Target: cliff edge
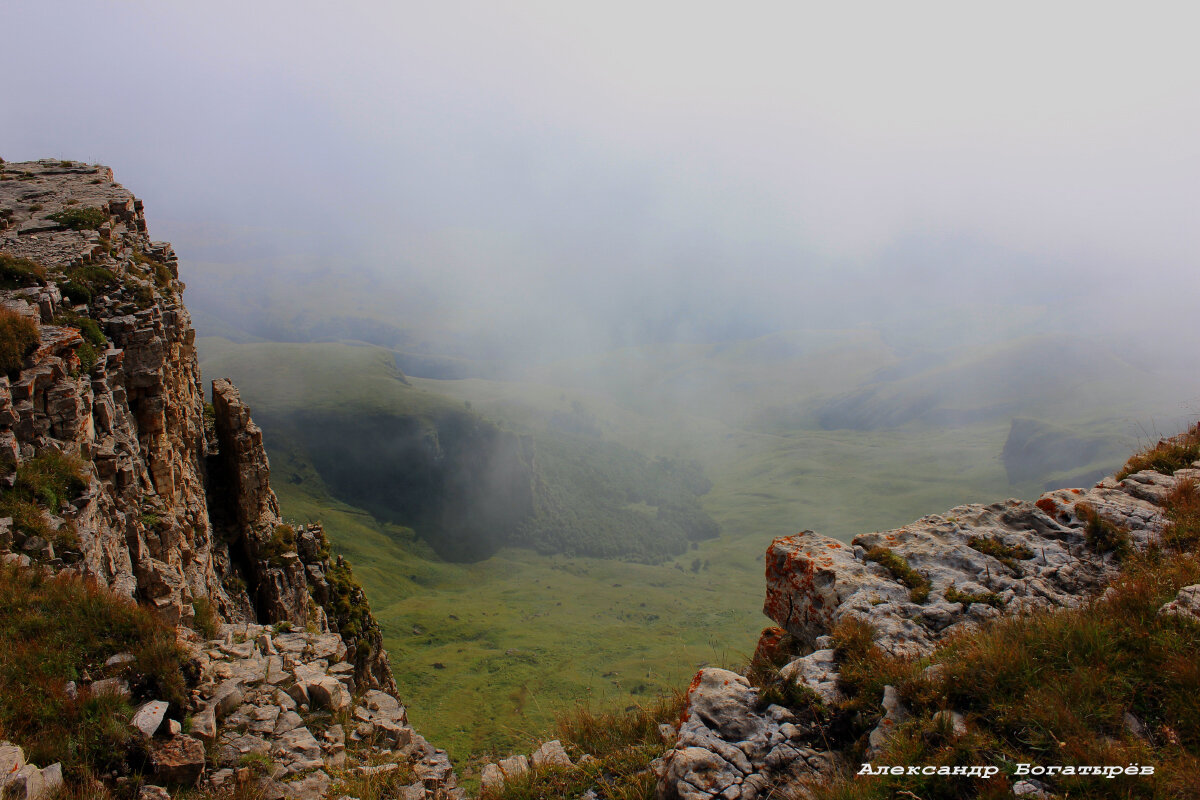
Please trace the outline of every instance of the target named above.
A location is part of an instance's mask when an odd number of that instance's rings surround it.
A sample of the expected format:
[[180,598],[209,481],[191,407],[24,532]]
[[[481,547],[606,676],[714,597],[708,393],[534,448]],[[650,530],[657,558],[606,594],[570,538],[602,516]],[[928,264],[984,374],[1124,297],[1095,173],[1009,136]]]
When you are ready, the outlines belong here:
[[[330,785],[326,770],[344,767],[347,745],[363,742],[364,753],[402,755],[430,796],[457,794],[448,759],[408,727],[376,622],[347,562],[332,553],[320,525],[294,526],[281,519],[260,430],[229,380],[213,381],[211,404],[206,404],[190,317],[183,303],[177,258],[170,244],[150,240],[141,201],[119,184],[108,167],[53,160],[0,164],[0,552],[9,569],[29,569],[92,582],[152,610],[157,619],[175,628],[190,658],[192,692],[185,708],[166,703],[150,731],[151,769],[173,784],[228,780],[254,753],[275,762],[265,777],[267,797],[317,796]],[[326,740],[317,742],[303,717],[323,712]],[[134,705],[153,699],[117,685]],[[166,723],[187,718],[194,727],[187,734]],[[165,765],[182,760],[190,763],[183,771]]]

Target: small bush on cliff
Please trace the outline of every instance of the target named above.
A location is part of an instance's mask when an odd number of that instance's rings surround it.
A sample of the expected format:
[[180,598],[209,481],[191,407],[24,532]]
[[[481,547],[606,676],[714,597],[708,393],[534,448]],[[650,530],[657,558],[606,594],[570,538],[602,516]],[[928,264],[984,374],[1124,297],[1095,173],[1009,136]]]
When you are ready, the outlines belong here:
[[[23,746],[30,761],[42,765],[62,761],[69,783],[92,773],[136,769],[144,758],[144,745],[128,723],[133,709],[130,701],[114,694],[92,695],[86,683],[105,676],[104,661],[116,653],[130,652],[137,658],[126,674],[134,690],[133,702],[153,697],[171,702],[170,715],[178,719],[187,699],[182,673],[186,658],[177,646],[173,629],[142,608],[82,579],[64,576],[48,577],[38,570],[22,569],[0,565],[0,735]],[[72,680],[79,686],[74,699],[65,685]]]
[[14,256],[7,253],[0,253],[0,288],[10,289],[28,286],[41,285],[45,283],[46,271],[42,265],[28,259]]
[[29,355],[36,349],[40,341],[39,327],[37,323],[28,317],[6,308],[0,307],[0,370],[11,375],[21,369]]
[[[29,536],[37,536],[63,544],[77,544],[77,534],[69,528],[58,535],[50,529],[43,508],[58,514],[64,502],[77,496],[87,485],[85,464],[78,458],[53,451],[45,451],[37,456],[17,466],[14,486],[0,493],[0,515],[13,517],[15,529]],[[5,471],[12,471],[11,461]]]
[[109,221],[109,214],[100,208],[86,207],[84,208],[72,208],[49,215],[49,219],[59,223],[68,228],[75,230],[96,230]]
[[263,543],[260,549],[260,556],[275,566],[281,566],[283,562],[282,556],[288,553],[295,552],[296,546],[296,538],[294,526],[279,523],[274,529],[270,538]]

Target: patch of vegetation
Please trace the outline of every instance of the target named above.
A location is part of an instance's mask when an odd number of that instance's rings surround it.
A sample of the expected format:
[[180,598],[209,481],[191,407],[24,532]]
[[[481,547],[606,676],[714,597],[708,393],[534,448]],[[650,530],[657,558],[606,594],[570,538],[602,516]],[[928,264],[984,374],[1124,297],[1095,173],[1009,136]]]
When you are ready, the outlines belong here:
[[[179,718],[188,698],[184,677],[185,656],[176,643],[174,630],[148,611],[89,582],[67,576],[50,577],[37,570],[0,566],[0,727],[5,737],[24,747],[29,761],[40,764],[62,762],[69,783],[81,781],[85,775],[118,769],[124,772],[141,768],[145,759],[143,739],[127,724],[133,710],[131,701],[114,694],[94,695],[86,688],[87,681],[104,676],[104,661],[118,652],[130,652],[137,658],[126,674],[134,693],[132,700],[162,699],[170,703],[169,715]],[[75,699],[68,694],[66,685],[69,680],[81,684]]]
[[981,603],[997,608],[1004,607],[1004,602],[1000,595],[992,592],[972,593],[960,591],[953,583],[946,590],[944,594],[946,601],[952,603],[960,603],[964,605],[964,609],[973,603]]
[[19,371],[23,366],[26,360],[36,349],[40,341],[39,324],[28,317],[6,308],[0,307],[0,370],[11,375]]
[[403,796],[403,787],[414,783],[415,777],[410,764],[400,760],[398,769],[370,774],[362,774],[352,771],[346,771],[335,777],[334,787],[330,795],[336,797],[347,796],[363,800],[389,800]]
[[50,529],[42,508],[58,514],[64,501],[75,498],[87,486],[86,465],[77,457],[47,450],[17,466],[14,486],[0,493],[0,516],[12,516],[15,528],[29,536],[39,536],[50,541],[58,540],[59,544],[70,544],[70,540],[78,535],[63,534],[66,538],[56,537],[56,533]]
[[969,546],[977,551],[995,558],[1003,564],[1016,572],[1020,572],[1020,568],[1016,561],[1033,558],[1034,554],[1031,549],[1023,545],[1007,545],[1000,538],[993,536],[985,537],[971,537],[968,542]]
[[369,632],[375,624],[364,591],[356,579],[348,562],[339,558],[326,573],[326,579],[330,586],[332,615],[337,622],[339,631],[350,640]]
[[1181,551],[1195,551],[1200,544],[1200,485],[1193,479],[1180,480],[1166,499],[1165,505],[1169,522],[1162,535],[1162,540],[1167,547]]
[[193,600],[193,624],[196,630],[209,640],[217,638],[219,634],[221,622],[215,606],[208,596],[199,596]]
[[62,294],[77,303],[90,304],[95,296],[107,293],[118,286],[120,282],[114,273],[106,268],[95,265],[84,265],[67,270],[63,279],[57,284]]
[[1119,558],[1125,557],[1130,551],[1131,546],[1129,534],[1110,521],[1103,518],[1094,508],[1083,502],[1075,504],[1075,514],[1085,522],[1085,535],[1088,546],[1099,553],[1112,553]]
[[137,263],[150,269],[152,275],[155,283],[159,288],[163,288],[169,285],[174,277],[169,267],[165,264],[148,256],[140,251],[136,251],[133,255],[133,260]]
[[296,533],[293,526],[285,524],[279,524],[274,529],[269,539],[261,544],[259,550],[259,556],[269,561],[275,566],[280,566],[283,562],[282,556],[296,551]]
[[678,724],[686,699],[684,694],[661,698],[647,707],[639,706],[616,713],[595,713],[582,706],[558,718],[556,733],[574,760],[587,753],[596,760],[569,768],[542,769],[506,783],[502,792],[482,795],[487,800],[554,800],[580,796],[592,787],[603,797],[613,800],[653,800],[656,780],[649,763],[662,754],[665,747],[659,733],[659,724]]
[[132,287],[132,301],[138,310],[144,310],[150,308],[155,303],[155,295],[154,291],[150,286],[142,284],[138,284]]
[[1179,469],[1189,467],[1194,462],[1200,459],[1200,423],[1178,436],[1162,440],[1151,447],[1131,457],[1116,475],[1117,480],[1121,480],[1139,471],[1151,470],[1170,475]]
[[8,253],[0,253],[0,288],[10,289],[45,284],[46,270],[44,266],[32,260],[12,255]]
[[869,560],[876,562],[884,567],[900,582],[910,589],[910,599],[915,603],[922,603],[927,600],[931,587],[928,579],[922,574],[912,568],[904,558],[896,554],[887,547],[877,546],[870,549],[865,556]]
[[82,374],[88,374],[98,361],[99,355],[95,347],[89,341],[83,341],[76,350],[76,356],[79,360],[79,372]]
[[17,468],[16,481],[12,491],[29,499],[39,501],[55,514],[60,513],[64,501],[77,497],[87,486],[87,466],[79,457],[52,450],[46,450],[36,456],[21,463]]
[[72,310],[63,308],[57,313],[54,319],[54,324],[67,327],[72,327],[78,330],[85,341],[97,347],[107,345],[107,339],[96,320],[79,314]]
[[71,208],[49,215],[49,219],[73,230],[96,230],[109,221],[109,214],[100,208],[88,207],[83,208]]

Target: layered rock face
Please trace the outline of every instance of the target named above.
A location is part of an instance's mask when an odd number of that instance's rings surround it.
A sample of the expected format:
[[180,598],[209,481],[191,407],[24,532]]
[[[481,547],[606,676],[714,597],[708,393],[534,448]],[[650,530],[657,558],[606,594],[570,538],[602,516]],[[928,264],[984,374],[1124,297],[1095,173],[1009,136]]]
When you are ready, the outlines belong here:
[[[153,608],[171,624],[198,625],[197,613],[267,638],[254,647],[256,669],[276,657],[288,672],[286,686],[307,685],[293,670],[302,659],[272,649],[269,625],[281,625],[315,638],[305,652],[317,695],[339,684],[393,698],[396,690],[378,626],[347,562],[333,555],[320,525],[291,526],[281,518],[259,429],[230,381],[213,381],[211,406],[206,405],[190,318],[184,306],[176,256],[169,244],[150,240],[141,202],[116,182],[108,168],[55,161],[0,164],[0,360],[7,359],[0,376],[0,553],[5,561],[82,575]],[[415,758],[436,760],[434,784],[454,785],[445,757],[411,734],[404,743],[393,736],[393,747],[410,747]],[[207,674],[244,650],[226,637],[201,659]],[[277,680],[254,696],[270,716]],[[336,642],[334,655],[311,659],[314,643]],[[406,727],[401,717],[384,723]]]
[[[1087,530],[1091,514],[1129,533],[1134,546],[1143,547],[1166,525],[1159,503],[1180,481],[1195,478],[1200,470],[1186,469],[1169,476],[1147,470],[1118,482],[1110,478],[1089,489],[1065,489],[1047,493],[1034,502],[1011,500],[990,505],[963,505],[897,529],[856,536],[849,545],[811,532],[775,539],[767,550],[765,614],[802,642],[813,644],[847,616],[858,617],[875,627],[877,645],[895,655],[924,655],[948,635],[990,618],[1047,608],[1075,606],[1108,582],[1118,571],[1113,553],[1099,553],[1088,545]],[[928,597],[914,599],[912,589],[884,564],[869,558],[879,547],[891,552],[928,581]],[[982,599],[976,602],[963,602],[964,595]]]
[[[783,681],[800,685],[830,707],[842,699],[831,633],[842,620],[858,619],[872,626],[875,645],[886,653],[913,657],[928,656],[943,639],[993,618],[1037,610],[1075,607],[1096,595],[1118,573],[1117,548],[1105,546],[1105,533],[1128,539],[1127,546],[1142,549],[1158,539],[1168,522],[1161,505],[1182,482],[1200,479],[1200,468],[1185,468],[1171,475],[1142,471],[1119,481],[1108,477],[1089,489],[1064,489],[1046,493],[1034,502],[1011,500],[990,505],[963,505],[894,530],[858,535],[849,544],[808,531],[774,540],[767,551],[765,614],[781,627],[765,632],[758,648],[765,653],[776,647],[786,631],[808,652],[778,670]],[[782,706],[770,704],[741,676],[724,670],[704,669],[693,679],[677,745],[656,763],[659,800],[758,800],[784,785],[803,796],[803,783],[829,775],[843,757],[830,749],[824,730]],[[884,694],[882,719],[869,738],[867,757],[880,751],[906,712],[893,690]],[[1160,613],[1200,617],[1200,586],[1185,587]],[[948,724],[960,729],[963,717],[946,710]]]

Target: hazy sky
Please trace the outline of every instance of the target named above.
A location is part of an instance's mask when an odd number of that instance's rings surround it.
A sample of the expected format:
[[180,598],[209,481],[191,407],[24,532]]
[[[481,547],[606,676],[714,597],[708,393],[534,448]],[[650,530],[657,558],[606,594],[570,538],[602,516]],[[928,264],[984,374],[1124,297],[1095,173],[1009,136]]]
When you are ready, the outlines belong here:
[[1097,298],[1110,313],[1145,314],[1148,302],[1165,304],[1166,335],[1181,335],[1200,288],[1197,188],[1200,184],[1200,66],[1190,6],[1065,3],[574,3],[63,2],[9,0],[2,13],[0,156],[10,160],[54,156],[106,163],[146,202],[153,234],[175,241],[186,262],[339,254],[448,288],[495,313],[554,298],[601,313],[675,297],[675,315],[731,306],[778,317],[789,308],[883,307],[917,289],[943,298]]

